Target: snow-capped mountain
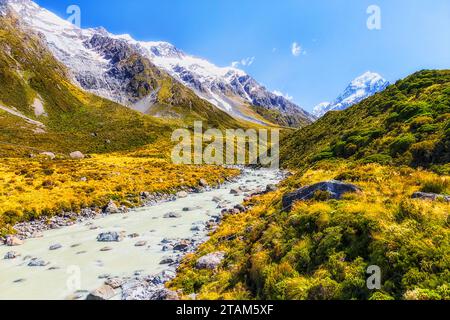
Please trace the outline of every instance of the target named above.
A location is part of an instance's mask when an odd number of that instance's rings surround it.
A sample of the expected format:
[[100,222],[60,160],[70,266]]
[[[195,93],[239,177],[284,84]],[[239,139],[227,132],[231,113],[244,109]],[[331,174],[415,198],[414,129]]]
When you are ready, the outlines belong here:
[[371,72],[367,72],[352,81],[341,95],[333,102],[324,102],[317,105],[314,109],[314,115],[321,117],[330,111],[335,111],[344,110],[381,91],[383,91],[390,83],[377,73]]
[[[233,116],[260,123],[263,117],[254,110],[256,106],[268,111],[275,110],[283,117],[287,125],[296,126],[311,122],[314,117],[284,97],[270,92],[242,70],[230,67],[219,67],[205,60],[186,54],[168,42],[140,42],[127,35],[114,35],[102,28],[86,29],[79,28],[29,0],[0,0],[3,4],[14,10],[22,20],[35,31],[39,32],[56,58],[69,68],[75,83],[86,90],[143,112],[150,110],[161,88],[161,83],[157,81],[151,85],[135,81],[143,73],[148,75],[148,68],[157,79],[167,74],[194,92],[198,96]],[[139,56],[138,63],[132,57]],[[146,59],[151,62],[147,66]],[[124,60],[128,63],[124,67]]]

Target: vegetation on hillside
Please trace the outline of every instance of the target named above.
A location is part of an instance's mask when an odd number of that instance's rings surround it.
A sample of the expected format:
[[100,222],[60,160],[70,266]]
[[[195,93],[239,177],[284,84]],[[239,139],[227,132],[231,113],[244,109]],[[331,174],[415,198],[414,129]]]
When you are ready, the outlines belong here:
[[[187,257],[179,269],[179,274],[169,285],[170,289],[181,290],[187,299],[194,292],[199,299],[371,299],[375,300],[404,299],[423,300],[450,299],[450,204],[442,197],[435,201],[411,198],[416,191],[450,195],[450,71],[422,71],[396,83],[384,91],[345,111],[329,113],[317,122],[286,137],[281,143],[282,163],[296,173],[284,182],[278,191],[254,198],[248,203],[254,207],[246,213],[227,216],[220,227],[196,253]],[[317,193],[313,200],[297,202],[289,213],[281,207],[283,195],[300,187],[332,179],[353,183],[362,189],[361,194],[348,194],[341,200],[332,200],[324,193]],[[222,251],[227,255],[217,270],[197,270],[196,260],[207,253]],[[368,277],[367,268],[372,265],[380,266],[382,274],[382,290],[369,290],[366,283]]]
[[[449,203],[442,201],[435,202],[411,199],[412,192],[436,190],[445,193],[450,193],[450,179],[425,171],[404,167],[393,168],[376,164],[359,165],[347,162],[325,161],[304,172],[291,177],[284,183],[279,191],[252,199],[253,209],[246,213],[226,217],[219,229],[199,251],[185,259],[179,270],[178,276],[170,285],[171,289],[182,290],[185,298],[195,292],[198,299],[370,299],[450,299],[450,254]],[[363,193],[347,195],[343,200],[326,200],[319,197],[314,200],[298,203],[291,212],[282,211],[281,196],[292,188],[330,179],[337,179],[353,183],[363,188]],[[206,254],[223,250],[226,254],[225,262],[216,270],[197,270],[195,266],[198,258]],[[366,271],[369,265],[378,265],[382,272],[382,290],[368,290],[366,283]]]
[[392,85],[385,90],[344,111],[330,112],[315,123],[294,133],[291,137],[284,141],[281,152],[282,160],[285,164],[291,167],[303,167],[321,160],[338,158],[352,160],[357,160],[363,163],[375,163],[395,165],[406,165],[431,168],[444,173],[449,173],[450,151],[450,70],[427,70],[418,72]]

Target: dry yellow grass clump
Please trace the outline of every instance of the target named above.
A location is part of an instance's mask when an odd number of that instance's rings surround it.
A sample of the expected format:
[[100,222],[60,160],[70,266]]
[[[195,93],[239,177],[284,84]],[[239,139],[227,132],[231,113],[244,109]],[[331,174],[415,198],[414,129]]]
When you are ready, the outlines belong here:
[[[332,161],[319,164],[286,180],[279,191],[252,199],[253,209],[246,213],[226,217],[220,227],[195,255],[188,256],[181,265],[178,276],[170,285],[171,289],[183,291],[186,298],[193,292],[200,299],[409,299],[416,297],[423,299],[450,299],[450,235],[449,222],[450,204],[442,200],[432,201],[412,199],[412,194],[417,191],[450,193],[450,180],[448,176],[439,176],[431,172],[404,167],[398,168],[373,164],[363,165]],[[282,195],[298,187],[330,179],[336,179],[356,184],[364,191],[360,194],[348,194],[341,200],[314,200],[297,203],[291,212],[283,212],[281,202]],[[218,270],[196,270],[195,265],[198,258],[206,254],[219,251],[226,252],[226,258]],[[378,265],[382,271],[382,290],[369,291],[366,284],[366,270],[369,265]]]
[[199,180],[204,179],[213,186],[218,182],[223,182],[226,177],[236,175],[239,171],[211,166],[188,166],[174,165],[159,152],[146,148],[130,153],[117,153],[105,155],[93,155],[83,160],[51,160],[44,157],[37,157],[32,159],[14,158],[5,158],[0,160],[0,227],[6,232],[6,226],[22,221],[45,215],[49,216],[71,211],[78,212],[82,207],[103,206],[111,199],[120,204],[130,207],[141,204],[140,193],[144,192],[157,193],[173,193],[184,187],[195,187],[199,185]]

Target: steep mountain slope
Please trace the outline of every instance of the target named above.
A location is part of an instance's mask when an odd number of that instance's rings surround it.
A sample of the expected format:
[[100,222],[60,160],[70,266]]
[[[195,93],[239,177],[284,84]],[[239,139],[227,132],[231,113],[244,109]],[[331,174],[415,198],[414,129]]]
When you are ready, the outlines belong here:
[[294,133],[282,143],[281,154],[282,160],[286,165],[299,167],[322,159],[333,158],[341,158],[359,160],[367,162],[375,162],[421,166],[444,165],[450,163],[450,70],[435,71],[431,70],[418,72],[390,86],[385,90],[344,111],[330,112],[315,123]]
[[367,72],[352,81],[345,90],[333,103],[325,102],[321,103],[314,108],[314,116],[321,117],[329,111],[335,111],[344,110],[381,91],[382,91],[389,86],[389,82],[382,78],[379,74],[371,72]]
[[169,43],[163,42],[133,42],[142,47],[144,51],[156,65],[167,71],[182,83],[191,88],[200,96],[226,111],[237,116],[247,118],[251,108],[264,117],[272,113],[278,113],[278,118],[273,117],[269,119],[279,124],[289,126],[302,126],[314,120],[314,117],[284,97],[268,91],[254,79],[243,71],[233,67],[218,67],[203,59],[187,55]]
[[57,59],[68,67],[70,79],[82,88],[93,93],[131,107],[139,111],[160,117],[181,119],[188,121],[195,119],[205,121],[220,127],[228,126],[233,127],[241,125],[229,115],[206,101],[197,97],[194,93],[156,66],[140,53],[138,49],[122,39],[112,37],[105,31],[101,29],[95,29],[82,30],[28,0],[2,0],[3,5],[15,12],[26,25],[40,33],[43,39]]
[[8,15],[0,15],[0,142],[0,155],[21,155],[43,151],[49,151],[66,153],[78,150],[85,152],[103,152],[127,149],[153,142],[160,135],[169,133],[171,129],[168,122],[164,123],[157,119],[146,116],[110,101],[84,92],[69,81],[68,72],[64,66],[55,60],[51,52],[47,50],[38,37],[28,30],[24,30],[19,20],[9,13]]
[[[281,125],[292,126],[300,126],[310,123],[314,118],[283,97],[271,93],[242,71],[234,68],[219,68],[204,60],[188,56],[170,44],[162,42],[139,42],[126,35],[118,36],[108,33],[104,28],[88,29],[81,29],[60,18],[29,0],[1,0],[18,13],[21,18],[35,30],[41,32],[49,47],[56,57],[69,68],[74,79],[83,89],[125,105],[142,112],[162,117],[183,117],[190,112],[204,113],[206,108],[211,115],[212,104],[234,117],[262,124],[274,121]],[[267,113],[277,114],[268,120],[264,118]]]

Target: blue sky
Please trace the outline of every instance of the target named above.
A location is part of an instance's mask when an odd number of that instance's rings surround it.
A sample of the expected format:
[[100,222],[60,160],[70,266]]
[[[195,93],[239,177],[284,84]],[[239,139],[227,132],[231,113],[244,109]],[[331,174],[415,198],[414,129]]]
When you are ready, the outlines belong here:
[[[320,102],[333,100],[341,93],[350,81],[366,71],[378,72],[390,81],[395,81],[415,71],[426,68],[450,68],[450,1],[446,0],[319,0],[315,1],[291,0],[276,1],[254,0],[134,0],[123,1],[90,0],[36,0],[37,3],[64,17],[68,6],[74,4],[81,6],[82,27],[103,26],[112,33],[128,33],[138,40],[169,41],[187,53],[205,58],[220,66],[230,65],[234,61],[249,60],[242,68],[271,90],[277,90],[292,96],[295,102],[309,110]],[[377,5],[381,10],[381,30],[368,30],[367,25],[367,8],[371,5]],[[295,56],[292,49],[294,42],[298,44]]]

